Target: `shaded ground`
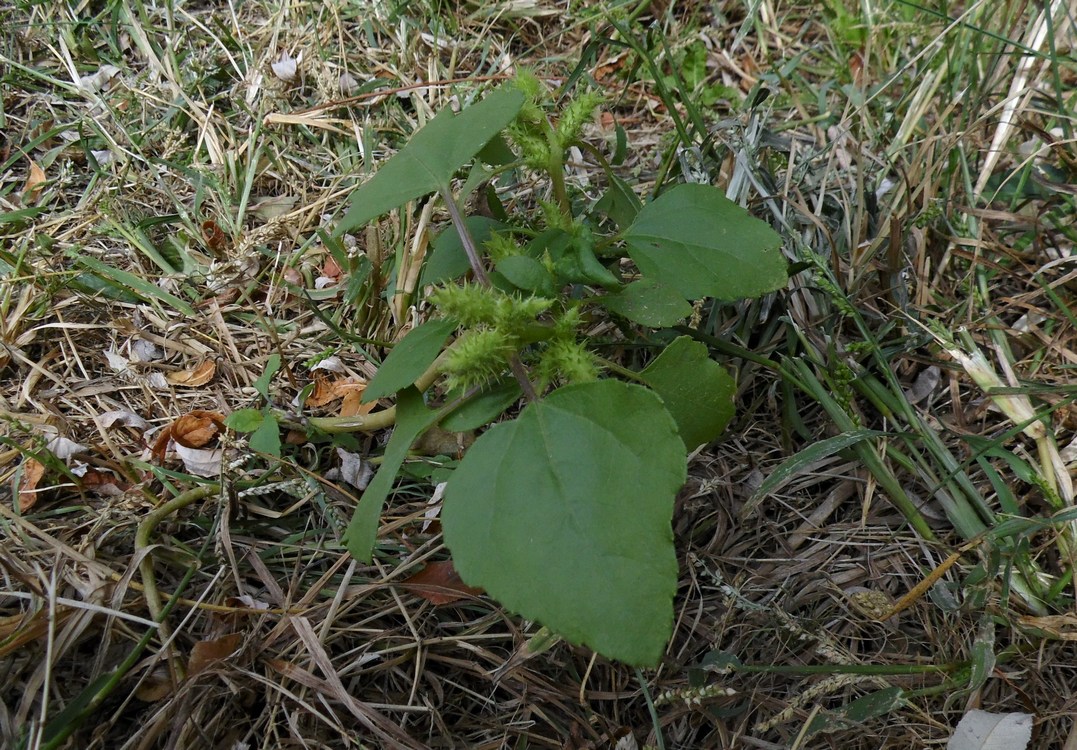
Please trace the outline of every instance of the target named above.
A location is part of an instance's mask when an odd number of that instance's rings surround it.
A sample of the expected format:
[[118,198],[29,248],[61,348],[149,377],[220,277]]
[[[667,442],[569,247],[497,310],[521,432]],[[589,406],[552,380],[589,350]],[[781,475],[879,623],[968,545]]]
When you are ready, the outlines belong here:
[[[1034,8],[1014,3],[972,5],[956,23],[931,11],[887,2],[869,19],[854,8],[673,4],[604,13],[539,3],[486,4],[158,6],[111,3],[0,6],[7,23],[0,53],[0,319],[5,500],[0,509],[0,745],[15,747],[173,747],[692,748],[917,747],[941,745],[968,708],[1033,713],[1036,747],[1060,747],[1072,730],[1074,624],[1065,474],[1077,462],[1075,393],[1071,22],[1059,7],[1048,29]],[[285,409],[311,383],[325,416],[351,409],[347,384],[371,377],[380,353],[427,312],[417,274],[442,215],[401,212],[356,239],[343,267],[317,233],[333,226],[350,190],[436,111],[527,65],[556,86],[581,63],[582,81],[606,92],[608,104],[586,135],[598,149],[612,153],[620,124],[631,146],[621,174],[642,193],[693,168],[783,232],[789,257],[805,262],[785,292],[753,303],[700,305],[692,325],[738,378],[738,417],[725,438],[695,455],[673,519],[681,572],[675,634],[661,669],[639,673],[562,643],[534,656],[526,648],[539,631],[480,595],[437,606],[400,583],[446,554],[427,501],[454,447],[412,461],[384,519],[374,566],[354,562],[339,541],[358,494],[341,479],[322,480],[342,459],[327,441],[287,447],[279,463],[229,443],[223,486],[194,497],[191,461],[163,452],[160,434],[188,414],[187,430],[213,429],[211,416],[258,404],[257,382],[273,353],[285,364],[270,386],[272,404]],[[1063,469],[1058,472],[925,328],[966,329],[1002,380],[1048,419]],[[807,457],[745,518],[745,503],[782,461],[827,438],[865,428],[887,432],[870,443],[938,538],[915,534],[874,471],[853,448]],[[143,584],[149,544],[168,627],[144,644],[154,595]],[[603,174],[581,153],[569,176],[579,195],[598,197]],[[876,619],[945,562],[939,581],[892,618]],[[1003,584],[1017,574],[1035,582],[1040,610]],[[347,448],[378,456],[386,433],[357,434]],[[150,512],[176,497],[188,499],[139,540]],[[367,283],[348,285],[362,255],[381,264]],[[521,183],[510,199],[529,206],[546,186]],[[675,119],[694,126],[696,152],[677,142]],[[803,361],[798,383],[775,364]]]

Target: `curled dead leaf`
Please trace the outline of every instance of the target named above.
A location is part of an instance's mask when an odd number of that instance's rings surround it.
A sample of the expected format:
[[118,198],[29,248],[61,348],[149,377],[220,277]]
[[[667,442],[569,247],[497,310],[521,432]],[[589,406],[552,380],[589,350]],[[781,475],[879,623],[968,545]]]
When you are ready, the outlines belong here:
[[193,369],[169,373],[166,376],[167,381],[174,385],[188,387],[199,387],[209,382],[214,377],[216,365],[214,361],[210,360],[206,360]]
[[18,508],[21,514],[27,512],[36,504],[39,494],[37,486],[45,473],[45,466],[34,458],[27,458],[22,464],[17,493],[18,501]]
[[211,219],[203,221],[201,227],[204,243],[209,250],[216,254],[224,253],[229,243],[227,236],[217,223]]
[[202,410],[194,410],[188,414],[181,416],[171,424],[171,437],[179,444],[188,448],[202,448],[217,438],[225,429],[224,415],[220,413]]
[[29,166],[29,172],[22,193],[22,200],[24,205],[36,204],[47,179],[43,169],[34,161],[30,159]]

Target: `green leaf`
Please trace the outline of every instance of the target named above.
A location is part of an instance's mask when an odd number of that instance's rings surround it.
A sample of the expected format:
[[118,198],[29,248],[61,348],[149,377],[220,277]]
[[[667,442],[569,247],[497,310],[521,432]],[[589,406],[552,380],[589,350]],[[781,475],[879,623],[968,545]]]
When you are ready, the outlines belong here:
[[832,712],[819,713],[808,728],[809,735],[819,732],[830,732],[849,728],[850,723],[861,724],[872,719],[888,714],[904,705],[906,701],[906,694],[901,687],[891,686],[865,695]]
[[649,278],[643,278],[631,283],[620,292],[599,298],[598,302],[611,311],[641,325],[657,328],[676,325],[692,314],[692,306],[677,292]]
[[451,432],[466,432],[483,426],[494,420],[519,399],[522,394],[521,386],[514,378],[508,378],[493,385],[489,386],[454,410],[441,422],[442,428]]
[[611,170],[606,172],[607,178],[610,182],[610,186],[595,205],[594,210],[605,214],[622,230],[628,227],[635,219],[642,207],[641,201],[628,184],[622,179],[618,177]]
[[412,384],[420,377],[439,354],[445,343],[456,327],[456,322],[449,320],[435,320],[419,325],[407,334],[394,348],[382,364],[375,376],[366,387],[361,400],[365,403],[390,395]]
[[281,364],[281,359],[280,355],[275,353],[268,358],[264,372],[256,381],[253,385],[257,392],[265,398],[269,399],[269,385],[273,377],[280,368]]
[[[466,274],[471,267],[458,233],[454,227],[449,227],[438,235],[433,243],[431,252],[426,261],[420,277],[420,286],[433,285],[459,278]],[[464,220],[477,246],[481,248],[489,239],[493,232],[506,228],[503,223],[482,216],[471,216]]]
[[365,490],[345,532],[343,539],[350,553],[358,560],[370,563],[383,505],[409,449],[418,437],[438,420],[439,413],[426,408],[421,394],[413,386],[400,391],[397,402],[396,423],[393,434],[386,448],[378,471]]
[[556,297],[558,289],[557,282],[547,269],[540,261],[525,255],[515,255],[504,258],[496,264],[496,270],[510,283],[519,289],[537,294],[546,297]]
[[444,108],[424,127],[413,136],[408,144],[380,168],[371,179],[352,193],[350,209],[337,227],[337,235],[362,226],[374,218],[412,200],[447,187],[454,173],[480,152],[487,143],[513,120],[523,103],[524,95],[514,87],[506,84],[455,116],[449,108]]
[[483,587],[508,608],[529,619],[535,619],[572,642],[584,644],[607,656],[638,665],[657,665],[671,632],[677,572],[671,525],[674,496],[686,478],[686,457],[676,426],[659,399],[650,389],[610,379],[565,387],[528,406],[516,420],[495,425],[475,442],[449,481],[442,516],[444,533],[458,572],[468,584]]
[[279,458],[281,454],[281,443],[278,423],[271,414],[266,414],[262,422],[250,436],[249,445],[252,450]]
[[682,184],[670,190],[643,208],[625,234],[630,255],[643,274],[676,290],[689,300],[711,297],[727,300],[758,296],[783,287],[787,282],[786,263],[780,251],[781,239],[767,224],[750,216],[746,211],[726,198],[717,187],[699,184]]
[[262,424],[265,417],[261,410],[248,408],[235,411],[228,416],[225,420],[226,426],[238,432],[245,433],[251,433],[258,429]]
[[569,234],[559,230],[554,235],[554,239],[546,248],[553,263],[555,272],[563,282],[598,285],[611,290],[620,287],[620,282],[597,258],[594,252],[594,236],[588,227],[581,227],[576,234]]
[[197,317],[197,313],[191,305],[184,300],[161,289],[151,282],[129,272],[115,268],[94,258],[81,255],[73,251],[69,251],[69,255],[77,262],[90,270],[95,274],[108,280],[115,282],[145,301],[156,301],[164,303],[189,317]]
[[686,448],[690,451],[717,438],[733,417],[735,385],[733,379],[722,366],[710,358],[707,347],[687,336],[682,336],[673,341],[640,375],[661,397],[666,407],[677,423],[680,435]]
[[805,470],[813,463],[865,440],[878,437],[885,437],[889,433],[873,430],[861,429],[847,432],[812,444],[776,467],[746,502],[740,513],[742,518],[747,518],[765,497],[781,488],[796,475]]

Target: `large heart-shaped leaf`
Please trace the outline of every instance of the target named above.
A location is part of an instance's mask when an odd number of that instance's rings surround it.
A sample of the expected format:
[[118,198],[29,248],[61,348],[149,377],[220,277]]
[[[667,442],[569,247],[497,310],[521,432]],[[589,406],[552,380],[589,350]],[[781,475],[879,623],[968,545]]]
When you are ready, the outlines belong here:
[[459,573],[468,584],[482,587],[511,610],[542,623],[572,642],[582,643],[607,656],[637,665],[656,665],[671,633],[677,570],[671,526],[674,496],[686,477],[686,456],[673,419],[651,390],[611,379],[561,388],[542,401],[530,404],[516,420],[492,427],[470,449],[448,483],[442,515],[444,534]]
[[644,275],[673,288],[690,300],[711,297],[728,300],[759,296],[783,287],[787,280],[786,263],[780,251],[781,239],[767,224],[749,215],[745,210],[726,198],[720,190],[710,185],[684,184],[673,188],[643,208],[625,234],[630,255]]
[[480,102],[455,115],[447,108],[442,109],[430,122],[413,136],[409,143],[380,168],[370,180],[352,193],[350,209],[337,227],[337,235],[361,226],[376,217],[411,200],[447,187],[454,173],[480,152],[487,143],[513,120],[523,103],[524,95],[514,87],[506,85],[491,93]]
[[670,344],[640,375],[662,398],[668,410],[677,422],[681,437],[687,449],[691,450],[718,437],[733,416],[735,383],[723,367],[710,358],[707,347],[683,335]]

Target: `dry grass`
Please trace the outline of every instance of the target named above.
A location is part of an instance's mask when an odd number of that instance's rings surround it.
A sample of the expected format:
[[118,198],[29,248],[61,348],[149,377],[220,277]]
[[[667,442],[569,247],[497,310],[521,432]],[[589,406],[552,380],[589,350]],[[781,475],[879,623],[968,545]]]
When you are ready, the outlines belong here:
[[[1024,517],[1046,517],[1058,510],[1020,468],[1036,464],[1035,449],[912,320],[966,328],[1052,421],[1071,472],[1077,459],[1075,271],[1073,265],[1072,21],[1059,10],[1049,34],[1037,27],[1038,5],[969,3],[958,23],[885,2],[863,32],[862,18],[770,3],[656,4],[641,13],[678,54],[695,41],[706,45],[709,76],[728,93],[699,111],[712,135],[703,166],[788,236],[791,248],[815,250],[829,264],[825,273],[801,273],[778,299],[700,310],[700,332],[769,360],[723,359],[738,372],[740,414],[728,437],[695,457],[673,521],[682,565],[675,634],[662,668],[642,675],[564,643],[532,656],[526,646],[538,631],[479,595],[437,607],[400,583],[446,554],[436,526],[427,523],[432,476],[453,456],[418,459],[393,495],[371,567],[352,560],[339,541],[358,492],[326,475],[340,460],[328,440],[286,448],[279,462],[226,442],[224,474],[201,480],[152,448],[161,432],[195,410],[224,413],[260,404],[255,385],[274,353],[285,365],[270,385],[271,404],[286,410],[310,383],[369,378],[385,348],[426,313],[417,276],[437,213],[389,218],[334,256],[316,230],[331,227],[351,188],[437,110],[524,65],[561,80],[605,26],[594,8],[543,3],[146,5],[136,2],[6,4],[0,54],[0,352],[3,478],[12,495],[0,507],[0,744],[6,747],[149,748],[221,747],[562,748],[856,748],[940,746],[967,707],[1035,713],[1038,748],[1074,742],[1074,622],[1020,620],[1028,611],[999,584],[1010,560],[1028,560],[1054,581],[1071,571],[1055,524],[979,544],[909,609],[880,623],[862,605],[865,593],[896,601],[964,542],[938,503],[952,485],[998,511],[1006,487]],[[752,490],[787,456],[842,429],[828,411],[769,365],[804,356],[857,425],[893,432],[884,455],[905,492],[924,510],[938,541],[920,539],[853,453],[836,454],[806,466],[745,521],[739,515]],[[669,103],[625,49],[607,45],[587,69],[605,88],[633,149],[623,174],[647,190],[674,158]],[[887,381],[870,352],[883,352],[907,414],[890,413],[860,387],[869,376]],[[854,698],[893,687],[904,690],[901,704],[856,722],[841,715]],[[990,636],[998,663],[975,685],[970,664]],[[752,112],[725,101],[763,82],[772,96]],[[1045,603],[1050,614],[1073,612],[1072,586],[1063,578]],[[940,382],[919,398],[900,391],[934,365]],[[378,455],[385,433],[340,439],[362,454]],[[271,67],[286,54],[298,59],[295,81],[284,81]],[[571,174],[584,188],[602,177],[584,161]],[[339,369],[315,372],[310,364],[333,353]],[[522,186],[513,199],[529,205],[538,186]],[[149,579],[167,613],[159,629],[151,621],[158,606]],[[682,118],[696,100],[674,90]],[[591,132],[597,144],[612,136],[606,121]],[[388,92],[363,87],[377,77],[392,83]],[[339,414],[339,399],[313,413]],[[723,672],[723,654],[744,666]]]

